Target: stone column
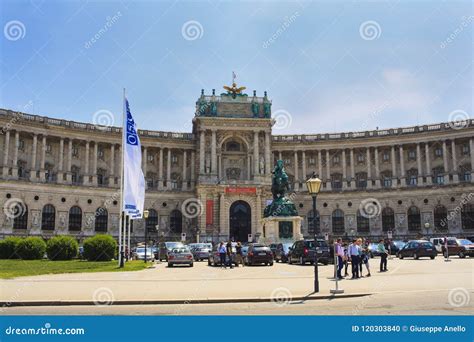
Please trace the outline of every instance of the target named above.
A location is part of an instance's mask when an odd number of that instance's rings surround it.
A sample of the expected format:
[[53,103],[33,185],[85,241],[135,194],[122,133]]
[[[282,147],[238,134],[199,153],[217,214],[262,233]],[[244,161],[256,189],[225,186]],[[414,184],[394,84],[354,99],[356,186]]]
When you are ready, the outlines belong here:
[[147,167],[148,159],[147,161],[148,156],[147,151],[147,147],[143,147],[142,156],[142,170],[145,177],[146,177],[147,173]]
[[423,180],[422,174],[423,176],[422,170],[421,151],[420,143],[417,143],[416,151],[417,165],[418,171],[417,184],[422,186]]
[[[109,181],[109,187],[115,187],[115,144],[112,143],[110,147],[110,162]],[[144,171],[144,176],[146,177],[146,171]],[[145,180],[145,189],[146,187],[146,179]],[[145,159],[145,166],[146,164],[146,157]]]
[[[230,233],[228,229],[227,218],[228,209],[227,209],[225,204],[226,202],[224,193],[220,193],[219,196],[219,223],[220,233],[228,236]],[[203,203],[204,207],[206,207],[206,203]]]
[[42,140],[42,146],[40,164],[40,180],[41,182],[45,182],[46,179],[45,166],[46,151],[47,145],[46,137],[47,136],[43,135]]
[[301,179],[304,183],[305,182],[307,177],[306,162],[306,155],[304,149],[302,152],[302,175]]
[[452,158],[453,168],[452,167],[453,181],[455,183],[459,183],[459,178],[457,161],[456,148],[455,140],[453,138],[451,141]]
[[218,155],[218,180],[221,181],[222,179],[222,156],[220,152]]
[[90,142],[88,141],[86,141],[85,150],[85,159],[84,176],[83,181],[84,185],[89,185],[90,173],[89,167],[90,157]]
[[400,164],[400,182],[402,187],[406,186],[406,177],[404,159],[404,150],[402,145],[399,146]]
[[171,180],[171,150],[172,149],[168,148],[167,157],[167,178],[166,176],[167,182],[167,189],[170,190],[172,189]]
[[97,169],[98,157],[98,142],[94,142],[94,150],[92,172],[91,171],[92,177],[92,184],[93,186],[97,186],[98,184]]
[[322,169],[322,154],[321,150],[318,150],[318,177],[323,180]]
[[471,169],[471,183],[474,183],[474,139],[472,138],[470,138],[469,143],[470,147],[470,151]]
[[282,151],[279,151],[279,158],[278,156],[279,160],[282,160]]
[[195,186],[195,150],[191,151],[191,167],[190,172],[191,188],[194,188]]
[[447,152],[447,147],[446,140],[443,140],[443,155],[444,173],[444,184],[449,184],[449,168]]
[[367,172],[367,188],[372,188],[372,184],[371,165],[371,160],[370,149],[368,146],[366,149],[366,154]]
[[37,134],[33,134],[32,152],[31,155],[30,175],[30,179],[31,181],[35,181],[37,177],[36,159],[37,155]]
[[12,167],[12,176],[14,179],[18,179],[18,162],[19,142],[19,131],[16,131],[15,134],[15,146]]
[[163,190],[163,160],[164,156],[163,149],[161,146],[159,153],[159,159],[158,180],[158,188],[159,190]]
[[429,185],[433,184],[432,183],[432,172],[430,164],[430,157],[429,148],[429,144],[427,141],[425,144],[425,149],[426,167],[426,183]]
[[58,181],[63,181],[63,174],[64,168],[63,170],[64,164],[64,138],[61,137],[60,140],[59,154],[58,173]]
[[[72,182],[72,176],[71,172],[72,168],[72,153],[73,143],[72,139],[69,139],[68,148],[68,152],[67,169],[66,180],[68,184],[71,184]],[[61,179],[62,181],[62,178]]]
[[397,172],[396,163],[395,146],[391,146],[391,155],[392,173],[392,187],[395,188],[397,187],[398,183]]
[[297,191],[299,190],[299,180],[298,163],[298,152],[296,151],[294,151],[294,190]]
[[218,174],[217,163],[217,153],[216,149],[217,149],[216,135],[216,131],[212,129],[211,134],[211,173],[212,175],[216,175]]
[[342,149],[342,154],[341,152],[342,158],[342,173],[343,171],[342,178],[343,178],[342,187],[343,189],[347,188],[347,172],[346,157],[346,153],[345,149]]
[[4,179],[8,179],[9,177],[9,168],[8,164],[9,150],[10,132],[8,129],[5,134],[4,143],[4,147],[3,166],[3,177]]
[[270,175],[272,170],[271,167],[271,161],[270,142],[270,134],[269,132],[265,132],[265,173],[266,175]]
[[183,160],[182,179],[182,190],[185,191],[186,191],[188,187],[187,172],[187,152],[185,149],[183,152]]
[[251,178],[251,173],[252,167],[251,169],[252,161],[252,156],[249,152],[247,155],[247,175],[248,175],[247,179],[250,180],[251,180],[252,176]]
[[252,236],[255,236],[256,233],[260,233],[260,236],[263,236],[263,230],[260,224],[260,220],[263,216],[261,210],[261,195],[260,191],[257,191],[256,205],[255,216],[255,221],[254,226],[251,231],[252,232]]
[[378,147],[375,147],[374,153],[375,165],[375,177],[376,187],[379,188],[381,187],[380,173],[379,162],[379,156]]
[[350,149],[350,157],[351,175],[351,182],[350,180],[351,187],[353,190],[356,186],[355,179],[355,170],[354,153],[354,149]]
[[254,158],[253,156],[254,164],[254,177],[259,175],[259,144],[258,140],[259,136],[259,132],[255,130],[254,135]]
[[329,150],[326,150],[326,180],[327,178],[326,184],[326,188],[327,190],[331,190],[332,188],[331,181],[330,164],[330,155]]
[[204,175],[205,173],[205,133],[206,132],[202,131],[200,133],[200,166],[199,171],[201,175]]

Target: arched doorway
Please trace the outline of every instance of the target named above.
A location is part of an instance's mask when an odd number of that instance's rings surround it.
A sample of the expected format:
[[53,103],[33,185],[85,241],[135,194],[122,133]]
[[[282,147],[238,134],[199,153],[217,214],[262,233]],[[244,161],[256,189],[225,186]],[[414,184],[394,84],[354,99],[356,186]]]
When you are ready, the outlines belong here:
[[230,231],[230,238],[236,241],[244,242],[248,241],[248,234],[251,234],[251,208],[249,204],[244,201],[240,200],[233,203],[229,209]]

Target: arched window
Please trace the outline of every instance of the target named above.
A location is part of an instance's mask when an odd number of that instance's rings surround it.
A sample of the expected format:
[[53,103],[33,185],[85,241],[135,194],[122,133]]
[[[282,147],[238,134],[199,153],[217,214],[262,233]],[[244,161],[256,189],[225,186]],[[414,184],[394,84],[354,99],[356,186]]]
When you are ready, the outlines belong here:
[[177,233],[178,234],[182,233],[182,215],[180,211],[176,209],[170,213],[170,229],[173,233]]
[[108,219],[108,213],[107,209],[103,208],[99,208],[96,210],[95,219],[95,231],[100,232],[105,232],[107,231]]
[[28,208],[24,203],[20,202],[15,206],[13,213],[14,213],[13,229],[27,229],[28,217]]
[[344,212],[342,211],[343,210],[337,209],[333,211],[332,216],[332,228],[334,233],[342,233],[345,231],[344,226]]
[[421,229],[421,219],[420,210],[415,206],[413,206],[408,209],[407,213],[408,219],[408,230],[411,231],[417,231]]
[[54,230],[55,228],[55,208],[52,204],[48,204],[43,207],[42,214],[42,230]]
[[316,211],[316,218],[314,221],[314,215],[313,210],[310,210],[307,214],[307,220],[308,234],[310,235],[314,235],[316,231],[317,232],[320,232],[320,216],[319,211]]
[[360,210],[358,210],[357,213],[357,231],[360,232],[368,232],[370,231],[369,218],[363,215],[362,215]]
[[394,213],[393,209],[389,207],[385,207],[382,211],[382,228],[384,232],[392,230],[392,232],[395,228],[395,220]]
[[240,144],[238,142],[232,141],[230,141],[226,143],[226,151],[233,152],[237,152],[241,150]]
[[146,227],[147,231],[152,232],[156,232],[156,225],[158,225],[158,214],[156,210],[152,209],[148,209],[149,213],[148,217],[146,220]]
[[82,226],[82,211],[80,207],[78,206],[74,206],[70,208],[69,213],[69,220],[68,229],[71,231],[80,231]]
[[434,226],[436,230],[446,230],[448,227],[448,213],[447,208],[441,205],[439,205],[434,208]]
[[461,216],[462,226],[463,230],[473,230],[474,228],[474,205],[472,204],[464,204],[461,211]]

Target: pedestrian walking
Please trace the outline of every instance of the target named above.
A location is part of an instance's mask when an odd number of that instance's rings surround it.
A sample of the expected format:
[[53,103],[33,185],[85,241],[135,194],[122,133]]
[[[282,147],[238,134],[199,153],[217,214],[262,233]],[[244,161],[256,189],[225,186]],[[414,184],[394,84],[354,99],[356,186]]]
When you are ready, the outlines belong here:
[[242,252],[242,246],[241,242],[237,242],[236,249],[236,260],[235,260],[237,267],[238,267],[241,263],[244,268],[244,264]]
[[349,256],[348,251],[348,247],[347,243],[345,243],[343,244],[344,258],[344,268],[345,272],[344,273],[344,277],[346,277],[350,274],[348,274]]
[[224,242],[220,242],[219,249],[218,248],[220,259],[221,267],[227,268],[226,267],[226,247],[224,246]]
[[[370,260],[370,254],[368,248],[368,244],[365,244],[363,248],[363,258],[361,264],[363,263],[365,265],[367,272],[367,277],[369,277],[371,276],[369,260]],[[362,275],[362,267],[361,269],[361,277]]]
[[335,250],[337,258],[337,272],[336,277],[339,279],[343,279],[341,272],[344,265],[344,257],[345,257],[343,248],[341,244],[343,239],[339,238],[336,241],[335,246]]
[[363,246],[363,242],[362,238],[358,238],[357,241],[357,243],[359,247],[359,267],[360,277],[363,277],[362,271],[363,269],[364,249]]
[[352,243],[349,246],[349,255],[352,266],[352,278],[350,279],[356,279],[360,278],[359,273],[359,247],[355,238]]
[[227,261],[228,265],[231,269],[233,268],[232,257],[232,242],[229,240],[226,246]]
[[380,272],[386,272],[387,270],[387,261],[388,253],[385,247],[383,238],[379,241],[378,248],[378,252],[379,252],[381,256],[380,265]]

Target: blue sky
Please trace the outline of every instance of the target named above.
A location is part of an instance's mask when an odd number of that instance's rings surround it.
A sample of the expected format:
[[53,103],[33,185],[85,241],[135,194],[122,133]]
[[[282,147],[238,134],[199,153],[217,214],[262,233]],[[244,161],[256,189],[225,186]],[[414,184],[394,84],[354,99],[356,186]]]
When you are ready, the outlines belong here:
[[292,121],[274,130],[275,134],[335,132],[406,126],[446,121],[453,117],[473,117],[473,10],[471,1],[397,1],[363,2],[346,1],[238,2],[203,1],[198,2],[106,1],[16,1],[2,0],[1,5],[1,22],[0,107],[51,117],[93,122],[95,113],[104,109],[113,113],[115,126],[120,124],[122,87],[126,87],[132,110],[139,128],[170,131],[190,131],[195,103],[202,87],[209,94],[214,87],[219,94],[223,86],[231,83],[231,71],[237,72],[237,82],[260,95],[266,90],[273,103],[273,112],[290,116]]

